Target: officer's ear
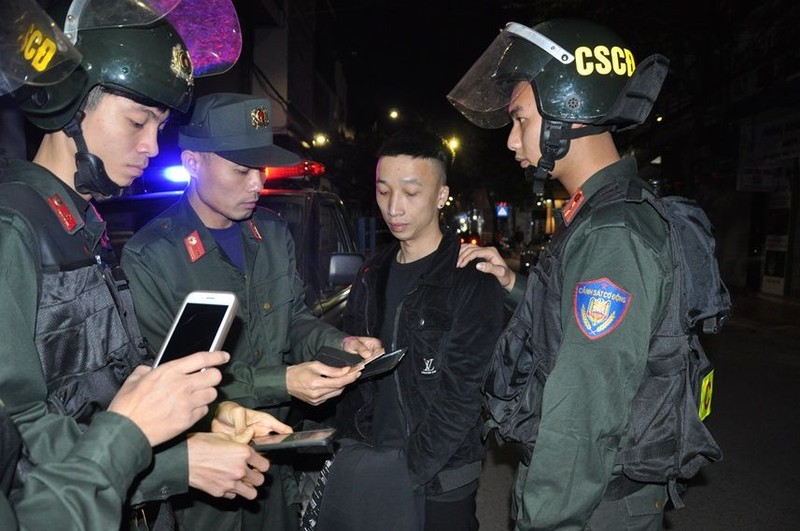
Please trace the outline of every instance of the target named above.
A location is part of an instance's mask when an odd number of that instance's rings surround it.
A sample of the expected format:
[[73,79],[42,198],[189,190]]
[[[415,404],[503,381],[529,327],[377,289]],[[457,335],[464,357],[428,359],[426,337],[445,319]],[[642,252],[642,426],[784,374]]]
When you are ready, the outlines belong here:
[[181,161],[184,168],[189,174],[190,178],[196,178],[200,161],[200,153],[194,151],[188,150],[184,150],[181,154]]

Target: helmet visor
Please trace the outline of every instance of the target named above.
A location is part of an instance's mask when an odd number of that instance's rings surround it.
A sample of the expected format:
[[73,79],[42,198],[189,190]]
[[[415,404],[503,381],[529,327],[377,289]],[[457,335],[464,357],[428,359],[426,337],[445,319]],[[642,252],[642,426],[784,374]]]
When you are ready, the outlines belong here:
[[77,33],[81,30],[147,25],[162,18],[179,4],[182,0],[73,0],[70,4],[64,24],[64,32],[74,44],[77,40]]
[[224,73],[234,65],[240,56],[242,45],[241,31],[237,14],[231,0],[184,0],[166,16],[168,20],[184,40],[192,60],[195,78]]
[[44,85],[58,83],[67,77],[80,63],[81,55],[76,48],[72,46],[56,24],[37,4],[35,0],[17,0],[0,3],[0,19],[3,25],[10,24],[10,31],[3,32],[7,37],[0,38],[0,95],[12,92],[24,84],[35,85]]
[[64,24],[64,33],[75,43],[79,31],[115,27],[145,26],[165,17],[183,39],[191,57],[195,78],[226,72],[238,59],[242,46],[241,31],[237,14],[231,0],[73,0]]
[[447,98],[455,108],[474,124],[483,128],[499,128],[509,123],[508,108],[514,86],[521,81],[531,82],[544,68],[551,61],[556,60],[566,64],[574,61],[574,56],[544,35],[520,24],[511,22],[507,24],[487,49],[448,94]]

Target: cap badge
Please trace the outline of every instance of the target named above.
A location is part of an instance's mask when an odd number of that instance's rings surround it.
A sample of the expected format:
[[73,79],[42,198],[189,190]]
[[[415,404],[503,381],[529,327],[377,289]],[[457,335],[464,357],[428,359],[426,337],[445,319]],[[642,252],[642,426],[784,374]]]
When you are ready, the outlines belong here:
[[180,79],[186,81],[189,85],[193,85],[193,66],[188,51],[182,46],[180,44],[176,44],[172,50],[172,58],[170,68],[174,75]]
[[266,108],[262,106],[260,106],[253,109],[250,114],[251,124],[255,129],[259,129],[268,126],[270,122],[268,112]]

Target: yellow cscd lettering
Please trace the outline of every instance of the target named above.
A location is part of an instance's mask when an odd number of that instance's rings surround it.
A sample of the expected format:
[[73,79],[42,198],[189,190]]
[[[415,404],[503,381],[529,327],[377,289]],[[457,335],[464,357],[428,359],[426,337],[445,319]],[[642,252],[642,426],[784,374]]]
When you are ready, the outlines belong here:
[[27,33],[23,50],[23,56],[37,72],[41,72],[45,70],[54,56],[57,50],[57,46],[53,40],[46,36],[38,29],[31,25]]
[[576,65],[577,74],[584,76],[588,76],[594,73],[602,75],[608,75],[612,73],[619,75],[625,75],[630,77],[635,69],[635,64],[632,52],[630,50],[616,46],[610,48],[603,45],[597,45],[593,49],[587,46],[578,47],[575,51]]

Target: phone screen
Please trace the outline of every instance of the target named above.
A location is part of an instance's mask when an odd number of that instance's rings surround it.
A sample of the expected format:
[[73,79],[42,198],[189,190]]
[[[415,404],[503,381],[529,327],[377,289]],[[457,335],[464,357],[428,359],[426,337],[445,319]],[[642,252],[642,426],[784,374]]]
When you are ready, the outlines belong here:
[[184,357],[195,352],[209,350],[212,344],[228,308],[228,305],[193,303],[187,303],[165,349],[162,357],[159,363],[163,363]]

